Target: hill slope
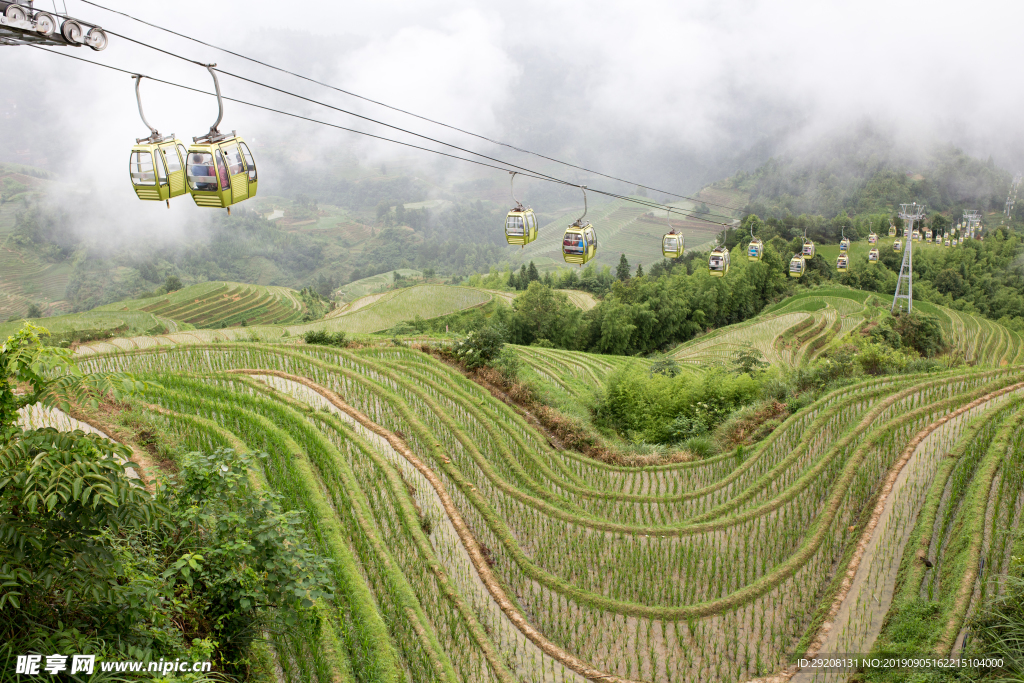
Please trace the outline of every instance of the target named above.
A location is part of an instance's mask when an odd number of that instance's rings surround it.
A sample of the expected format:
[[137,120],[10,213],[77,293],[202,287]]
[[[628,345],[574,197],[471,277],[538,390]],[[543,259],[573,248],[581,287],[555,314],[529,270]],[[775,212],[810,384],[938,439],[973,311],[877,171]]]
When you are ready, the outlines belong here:
[[[886,313],[891,305],[891,298],[884,300],[878,295],[839,286],[829,286],[797,294],[765,310],[761,315],[742,323],[721,328],[677,347],[671,354],[676,359],[697,366],[729,365],[736,353],[754,348],[768,361],[793,367],[816,357],[830,344],[842,343],[843,339]],[[971,364],[999,367],[1024,362],[1024,339],[1016,332],[987,319],[928,303],[914,301],[915,310],[934,316],[939,322],[946,340],[952,345],[954,354]]]
[[[183,451],[222,445],[266,452],[267,485],[312,521],[307,536],[333,564],[334,596],[321,604],[324,627],[337,659],[294,658],[288,666],[300,678],[354,672],[358,680],[477,681],[736,681],[781,671],[816,637],[823,617],[867,651],[879,631],[860,609],[859,593],[839,590],[848,570],[863,581],[889,580],[908,542],[899,525],[915,515],[881,516],[885,508],[921,510],[923,486],[889,486],[902,468],[922,482],[977,440],[977,430],[986,424],[1020,433],[1024,368],[888,377],[843,387],[793,414],[766,439],[746,450],[692,462],[640,468],[610,466],[555,447],[513,408],[433,357],[402,347],[369,347],[355,351],[262,344],[214,344],[84,358],[86,370],[129,370],[147,381],[143,394],[131,399],[135,418]],[[993,487],[987,465],[969,495],[973,511],[990,502],[1001,516],[1024,490],[1020,476]],[[529,350],[537,365],[563,366],[566,357]],[[979,565],[971,548],[962,563],[951,557],[950,571]],[[581,378],[604,367],[587,359],[572,371]],[[854,556],[857,546],[873,544],[877,553]],[[947,616],[964,613],[954,603]]]
[[281,287],[268,287],[238,283],[213,281],[191,286],[163,296],[120,302],[99,307],[94,311],[139,311],[169,318],[201,328],[215,328],[239,325],[244,321],[247,325],[278,324],[293,322],[301,318],[306,308],[296,291]]

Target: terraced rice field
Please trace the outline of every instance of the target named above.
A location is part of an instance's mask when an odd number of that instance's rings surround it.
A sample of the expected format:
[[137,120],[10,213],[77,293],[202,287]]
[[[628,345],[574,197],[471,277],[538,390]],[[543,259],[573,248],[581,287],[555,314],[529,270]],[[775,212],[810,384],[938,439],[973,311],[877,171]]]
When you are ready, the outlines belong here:
[[[167,331],[174,332],[179,329],[178,323],[172,320],[141,312],[115,312],[95,310],[83,313],[62,315],[31,321],[35,324],[43,326],[55,337],[68,337],[74,334],[96,336],[114,336],[156,334]],[[23,321],[0,323],[0,338],[5,339],[22,327]],[[114,342],[121,342],[115,338]]]
[[413,287],[388,292],[364,306],[355,308],[321,322],[287,328],[293,334],[300,334],[309,329],[325,329],[329,331],[344,331],[348,333],[371,333],[389,329],[401,322],[413,320],[417,315],[425,319],[433,318],[488,303],[493,296],[485,291],[466,287],[434,285],[418,285]]
[[300,319],[305,308],[295,291],[282,287],[269,287],[226,282],[208,282],[188,287],[168,295],[146,299],[122,302],[102,307],[95,310],[120,311],[139,311],[183,322],[198,328],[215,328],[239,325],[244,321],[248,325],[280,324],[293,322]]
[[488,303],[493,295],[483,290],[455,286],[419,285],[389,292],[365,306],[347,310],[336,316],[306,324],[236,327],[221,329],[182,330],[169,334],[141,336],[84,344],[77,349],[78,355],[89,355],[120,350],[144,349],[159,346],[168,347],[240,340],[279,341],[284,337],[296,337],[310,330],[343,331],[350,334],[365,334],[388,330],[403,321],[412,321],[418,314],[426,320]]
[[[755,447],[694,462],[641,468],[615,467],[555,448],[516,411],[433,357],[402,347],[369,347],[355,351],[240,343],[185,346],[83,357],[83,370],[128,370],[149,381],[144,393],[130,400],[162,434],[191,449],[230,446],[269,452],[263,475],[291,506],[306,512],[308,538],[334,560],[335,599],[322,607],[330,656],[303,655],[320,647],[296,634],[274,635],[284,680],[525,682],[610,681],[739,681],[787,670],[794,658],[837,637],[850,646],[868,643],[880,630],[872,614],[863,613],[858,586],[882,585],[922,537],[936,557],[983,553],[996,575],[1005,564],[1006,542],[992,531],[964,548],[949,534],[960,514],[981,529],[997,530],[1020,515],[1020,412],[1024,399],[1024,367],[972,369],[937,375],[880,378],[840,389],[801,409]],[[566,389],[599,385],[621,359],[528,348],[518,351],[529,365]],[[962,575],[941,574],[938,581],[972,590],[987,579],[969,572]],[[951,609],[942,634],[955,634],[974,599]],[[815,624],[827,616],[836,627],[820,634]]]
[[[681,345],[672,354],[676,359],[695,366],[729,365],[737,352],[752,348],[757,349],[768,362],[793,366],[817,357],[831,344],[841,344],[845,338],[887,311],[890,303],[871,293],[843,288],[822,288],[796,295],[766,309],[764,313],[750,321],[720,329]],[[1017,333],[987,319],[923,302],[914,302],[915,309],[937,318],[945,336],[957,355],[961,355],[968,364],[1002,367],[1024,363],[1024,339]]]
[[378,293],[394,284],[394,272],[398,273],[404,277],[422,277],[422,271],[407,269],[400,269],[379,274],[357,280],[342,286],[339,290],[343,301],[352,302],[367,295]]

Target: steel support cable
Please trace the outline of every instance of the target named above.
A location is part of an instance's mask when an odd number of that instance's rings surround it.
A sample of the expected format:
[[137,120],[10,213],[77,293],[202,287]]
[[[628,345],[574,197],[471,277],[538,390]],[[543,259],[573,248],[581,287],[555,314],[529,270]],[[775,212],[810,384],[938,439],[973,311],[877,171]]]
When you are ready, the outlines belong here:
[[[325,103],[321,101],[282,89],[253,79],[220,69],[216,69],[219,73],[292,97],[379,125],[497,163],[500,163],[523,172],[546,177],[554,181],[565,182],[556,177],[456,145],[360,114]],[[148,44],[113,31],[104,29],[110,34],[141,46],[150,48],[169,56],[194,64],[209,68],[206,64]],[[695,210],[678,209],[681,214],[696,219],[700,219]],[[709,215],[731,221],[731,217],[709,212]]]
[[[675,197],[740,212],[740,207],[703,200],[663,190],[606,174],[535,152],[417,114],[323,82],[230,50],[223,48],[144,20],[123,12],[109,8],[89,0],[80,0],[84,3],[124,17],[150,27],[268,68],[391,110],[510,149],[603,177]],[[143,43],[138,43],[147,47],[165,52],[153,46]],[[119,37],[131,40],[122,35],[107,31]]]
[[[386,137],[304,116],[290,112],[230,97],[223,97],[224,100],[275,113],[308,122],[431,153],[448,158],[459,160],[480,166],[506,172],[513,172],[506,166],[499,166]],[[730,228],[733,223],[721,223],[697,216],[692,216],[675,207],[659,204],[588,187],[591,192],[612,198],[619,199],[650,208],[660,209],[687,218],[691,218],[721,227]],[[89,60],[66,53],[53,51],[37,45],[28,45],[47,53],[68,58],[132,76],[138,75],[136,72]],[[578,184],[535,172],[529,169],[515,172],[525,177],[559,184],[569,187],[580,188]],[[201,89],[145,75],[148,80],[209,96],[217,95]],[[504,165],[508,162],[496,160]]]

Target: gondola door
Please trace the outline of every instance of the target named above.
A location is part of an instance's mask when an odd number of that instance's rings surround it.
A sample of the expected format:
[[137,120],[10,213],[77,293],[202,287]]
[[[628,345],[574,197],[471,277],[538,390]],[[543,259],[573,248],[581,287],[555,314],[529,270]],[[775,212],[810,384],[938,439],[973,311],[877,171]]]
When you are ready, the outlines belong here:
[[248,198],[256,196],[257,192],[257,184],[258,180],[257,171],[253,156],[245,142],[239,142],[239,147],[244,158],[247,172],[248,184]]

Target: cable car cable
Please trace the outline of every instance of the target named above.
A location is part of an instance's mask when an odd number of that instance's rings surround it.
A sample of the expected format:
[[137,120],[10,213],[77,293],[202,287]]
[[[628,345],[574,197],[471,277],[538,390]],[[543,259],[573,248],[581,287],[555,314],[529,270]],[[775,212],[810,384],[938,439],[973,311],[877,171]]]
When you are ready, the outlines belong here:
[[[675,197],[740,212],[741,208],[699,199],[663,190],[606,174],[535,152],[417,114],[302,75],[180,33],[138,18],[127,13],[109,8],[89,0],[80,0],[82,2],[176,36],[312,83],[430,123],[444,127],[485,141],[603,177]],[[164,52],[159,48],[131,39],[119,34],[113,34],[124,39]]]
[[[486,163],[414,144],[319,120],[275,108],[225,96],[225,100],[309,122],[345,131],[458,160],[484,167],[511,173],[509,168]],[[721,227],[729,228],[734,226],[733,222],[722,223],[698,216],[693,216],[678,208],[611,192],[587,187],[591,192],[651,208],[656,208]],[[72,59],[132,76],[139,74],[136,72],[89,60],[66,53],[53,51],[37,45],[28,45],[44,52]],[[546,181],[571,187],[580,187],[579,184],[560,179],[528,169],[516,173],[533,179]],[[190,91],[211,96],[216,94],[193,87],[149,76],[144,76],[153,81]],[[497,159],[498,163],[509,164]]]
[[[523,167],[501,159],[484,154],[394,125],[308,97],[221,69],[216,69],[219,73],[314,104],[379,125],[442,145],[498,163],[505,164],[515,169],[563,182],[558,178],[545,173]],[[148,44],[107,29],[109,34],[190,63],[205,67],[209,65]],[[689,213],[682,213],[690,217],[700,219],[692,208]],[[708,212],[713,216],[724,219],[731,219],[731,217]],[[680,209],[680,212],[688,211]]]

